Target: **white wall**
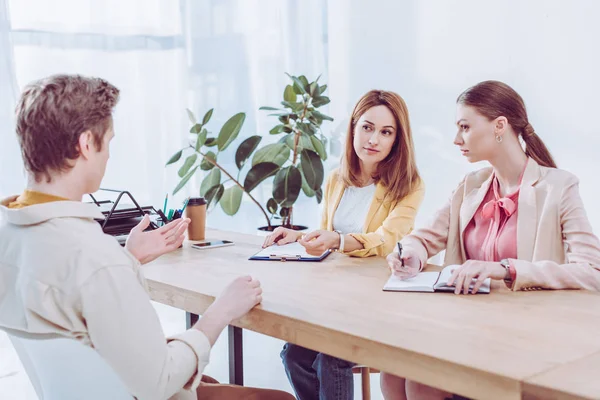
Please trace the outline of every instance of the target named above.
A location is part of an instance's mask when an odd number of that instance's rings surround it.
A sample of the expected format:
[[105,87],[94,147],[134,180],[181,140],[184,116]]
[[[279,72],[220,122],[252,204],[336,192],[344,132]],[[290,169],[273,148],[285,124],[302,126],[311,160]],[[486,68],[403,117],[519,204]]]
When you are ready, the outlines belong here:
[[531,123],[552,152],[559,166],[576,174],[581,180],[580,190],[589,216],[596,233],[600,233],[600,210],[595,205],[599,191],[596,178],[600,165],[598,154],[600,135],[597,118],[600,107],[600,29],[597,20],[600,15],[600,2],[593,0],[562,1],[558,0],[507,0],[500,2],[469,0],[412,0],[395,1],[329,0],[329,61],[331,97],[331,114],[339,120],[349,114],[354,103],[369,89],[378,88],[395,91],[405,99],[409,107],[419,166],[427,186],[427,196],[418,217],[418,223],[425,222],[432,212],[443,204],[465,172],[483,165],[469,165],[453,145],[455,100],[464,89],[483,80],[494,79],[506,82],[519,92],[526,102]]

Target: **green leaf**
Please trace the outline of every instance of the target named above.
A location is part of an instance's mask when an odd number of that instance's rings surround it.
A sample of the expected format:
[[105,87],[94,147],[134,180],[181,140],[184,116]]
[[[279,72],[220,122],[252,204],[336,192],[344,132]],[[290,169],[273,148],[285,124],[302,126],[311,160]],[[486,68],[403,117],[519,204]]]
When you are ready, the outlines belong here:
[[313,98],[312,103],[313,106],[316,107],[320,107],[330,103],[330,99],[328,97],[324,96],[320,97],[317,97]]
[[169,160],[166,164],[165,166],[167,166],[176,162],[181,158],[182,154],[182,150],[180,150],[174,154]]
[[218,144],[217,139],[213,138],[207,138],[207,139],[204,145],[208,147],[213,147],[217,145]]
[[209,207],[212,203],[217,204],[221,198],[224,192],[224,187],[221,183],[220,185],[212,187],[213,188],[209,189],[205,196],[205,198],[207,202],[207,207]]
[[178,172],[179,177],[182,177],[187,174],[192,166],[193,166],[197,159],[197,154],[195,153],[187,157],[184,163],[181,167]]
[[267,203],[267,209],[270,214],[274,214],[276,213],[278,209],[278,205],[274,198],[270,198]]
[[[302,134],[299,139],[297,151],[299,153],[304,149],[312,150],[315,151],[309,136],[303,133]],[[287,135],[280,140],[280,142],[285,143],[292,151],[294,147],[294,139],[295,135]]]
[[198,167],[199,166],[195,166],[192,170],[187,173],[179,183],[174,190],[172,194],[174,195],[185,186],[185,185],[193,175],[197,169]]
[[192,124],[196,124],[196,120],[197,121],[193,113],[190,109],[186,109],[187,113],[188,116]]
[[225,190],[221,199],[220,200],[220,205],[223,210],[227,215],[231,216],[235,215],[238,211],[240,207],[243,193],[243,190],[239,186],[235,185]]
[[202,124],[199,124],[197,123],[193,125],[190,130],[190,133],[197,134],[201,132],[202,128]]
[[289,112],[289,111],[284,110],[276,113],[268,114],[268,116],[289,117],[293,117],[291,116],[295,114]]
[[298,122],[296,125],[296,127],[309,136],[315,135],[316,131],[312,126],[312,125],[308,123]]
[[278,124],[280,125],[277,125],[268,132],[273,135],[275,134],[278,134],[282,132],[283,132],[284,125],[282,124]]
[[301,154],[301,164],[302,171],[307,182],[312,189],[315,190],[319,189],[322,185],[324,177],[324,171],[322,162],[320,156],[316,152],[309,150],[303,150]]
[[318,90],[319,87],[316,81],[310,84],[310,92],[309,92],[312,97],[314,97],[320,93]]
[[238,113],[230,118],[222,127],[217,139],[219,152],[226,149],[232,141],[236,139],[242,127],[245,120],[245,113]]
[[278,111],[282,109],[267,106],[263,106],[259,108],[259,110],[276,111]]
[[304,176],[304,174],[302,174],[302,190],[307,197],[313,197],[315,196],[315,192],[313,190],[309,185],[306,180]]
[[236,166],[241,169],[249,157],[256,149],[263,137],[256,135],[248,138],[243,141],[238,148],[236,152],[235,158]]
[[323,193],[321,188],[316,191],[315,192],[317,200],[318,203],[320,204],[323,198]]
[[335,120],[331,117],[322,113],[317,110],[313,110],[315,111],[312,111],[312,115],[322,120],[334,121]]
[[287,73],[286,74],[294,83],[294,84],[293,88],[296,94],[305,94],[306,92],[304,85],[300,79]]
[[324,144],[323,143],[318,137],[314,135],[310,137],[310,139],[313,146],[313,147],[323,161],[327,160],[327,155]]
[[257,164],[252,167],[246,176],[244,183],[244,187],[247,193],[251,192],[255,188],[263,181],[269,177],[275,174],[280,168],[277,164],[270,162],[262,162],[264,163]]
[[290,149],[284,144],[279,143],[275,143],[264,146],[260,149],[254,154],[252,162],[252,166],[267,162],[274,163],[280,167],[289,159],[290,155]]
[[213,168],[205,177],[201,184],[200,191],[200,196],[205,196],[208,191],[212,188],[221,184],[221,171],[217,168]]
[[273,184],[273,198],[283,207],[291,207],[298,197],[301,189],[302,181],[302,177],[300,172],[295,166],[289,166],[280,170],[275,176]]
[[212,116],[214,109],[211,109],[204,115],[202,124],[205,125],[208,123]]
[[303,87],[305,91],[305,92],[309,93],[310,91],[310,87],[309,83],[307,79],[304,75],[300,75],[298,79],[302,82]]
[[323,94],[326,90],[328,86],[327,84],[324,85],[319,88],[319,94]]
[[292,85],[287,85],[284,91],[284,95],[283,96],[285,101],[292,103],[296,101],[297,97],[297,95],[295,91],[294,90]]
[[289,116],[279,116],[279,121],[283,124],[288,124],[290,119]]
[[206,129],[202,129],[202,130],[198,135],[195,148],[196,151],[199,151],[206,141],[208,132],[207,131]]
[[201,162],[200,167],[202,170],[206,171],[211,170],[214,166],[214,164],[208,161],[207,158],[211,159],[215,162],[217,161],[217,157],[215,153],[211,151],[209,151],[206,155]]

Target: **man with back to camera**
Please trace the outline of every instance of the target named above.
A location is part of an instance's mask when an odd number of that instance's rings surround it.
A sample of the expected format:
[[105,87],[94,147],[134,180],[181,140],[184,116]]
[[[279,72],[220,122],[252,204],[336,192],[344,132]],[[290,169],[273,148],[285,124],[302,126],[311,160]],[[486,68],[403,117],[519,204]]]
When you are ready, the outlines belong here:
[[94,218],[104,218],[96,205],[82,202],[83,195],[99,190],[109,157],[109,143],[114,136],[112,112],[119,99],[119,90],[105,80],[74,75],[56,75],[32,83],[24,89],[16,109],[17,133],[28,178],[27,188],[21,195],[2,200],[0,210],[0,327],[11,335],[33,338],[65,337],[74,339],[95,349],[113,369],[136,399],[294,399],[286,392],[219,384],[207,377],[201,382],[203,369],[208,365],[210,349],[223,329],[262,301],[260,283],[248,276],[238,278],[229,285],[191,329],[167,340],[147,293],[141,265],[181,246],[189,219],[180,219],[156,230],[144,232],[149,223],[148,215],[130,234],[124,250],[113,237],[104,234]]

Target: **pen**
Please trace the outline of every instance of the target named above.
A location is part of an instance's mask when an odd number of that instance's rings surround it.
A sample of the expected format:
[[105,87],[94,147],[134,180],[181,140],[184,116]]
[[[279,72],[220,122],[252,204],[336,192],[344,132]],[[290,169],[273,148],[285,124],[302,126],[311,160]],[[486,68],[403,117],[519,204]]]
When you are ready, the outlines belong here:
[[404,260],[402,258],[402,246],[400,242],[397,242],[398,251],[399,253],[399,257],[401,261],[401,265],[404,267]]
[[181,210],[181,216],[183,216],[183,213],[187,206],[190,198],[188,197],[185,202],[183,208]]
[[168,192],[165,196],[164,204],[163,209],[163,213],[166,214],[167,212],[168,196]]

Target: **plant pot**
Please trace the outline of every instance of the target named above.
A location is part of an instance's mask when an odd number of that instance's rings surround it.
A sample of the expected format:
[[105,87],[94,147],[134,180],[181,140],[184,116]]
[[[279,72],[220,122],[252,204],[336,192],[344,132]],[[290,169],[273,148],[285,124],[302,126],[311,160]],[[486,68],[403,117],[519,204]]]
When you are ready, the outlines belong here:
[[[267,236],[271,234],[276,228],[280,226],[281,225],[272,225],[270,231],[268,226],[262,226],[258,228],[257,229],[257,235],[260,236]],[[303,225],[293,225],[293,226],[289,228],[297,231],[306,232],[308,229],[308,227]]]

